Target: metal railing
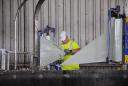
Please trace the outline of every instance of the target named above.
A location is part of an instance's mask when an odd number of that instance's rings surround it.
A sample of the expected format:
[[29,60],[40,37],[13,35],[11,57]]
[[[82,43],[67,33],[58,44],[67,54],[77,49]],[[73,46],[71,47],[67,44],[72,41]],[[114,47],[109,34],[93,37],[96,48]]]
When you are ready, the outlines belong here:
[[[33,53],[29,52],[19,52],[15,53],[14,51],[7,51],[4,49],[0,49],[0,69],[3,70],[19,70],[23,68],[27,68],[28,69],[33,67]],[[15,57],[16,54],[16,59]]]

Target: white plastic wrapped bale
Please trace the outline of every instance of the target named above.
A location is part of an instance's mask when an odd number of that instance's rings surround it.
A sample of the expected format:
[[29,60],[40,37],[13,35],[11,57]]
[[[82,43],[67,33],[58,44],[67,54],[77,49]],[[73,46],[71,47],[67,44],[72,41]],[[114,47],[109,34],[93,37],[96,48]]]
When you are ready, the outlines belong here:
[[61,58],[63,58],[64,54],[64,51],[52,41],[48,40],[44,37],[41,37],[40,40],[40,65],[41,67],[46,66],[51,63]]
[[110,37],[110,43],[109,56],[110,54],[109,60],[111,60],[117,62],[121,62],[122,60],[122,30],[123,28],[122,23],[123,25],[122,21],[123,23],[122,19],[119,19],[111,18],[111,22]]
[[114,57],[114,61],[119,62],[123,61],[122,60],[122,28],[123,30],[122,21],[123,23],[122,19],[115,19],[115,31],[114,44],[114,51],[115,51],[114,55],[115,53]]
[[100,37],[93,41],[77,53],[71,57],[72,58],[68,60],[61,64],[63,64],[63,65],[76,63],[79,64],[91,63],[100,62],[106,62],[106,58],[108,54],[107,39],[107,35],[105,34],[101,35]]

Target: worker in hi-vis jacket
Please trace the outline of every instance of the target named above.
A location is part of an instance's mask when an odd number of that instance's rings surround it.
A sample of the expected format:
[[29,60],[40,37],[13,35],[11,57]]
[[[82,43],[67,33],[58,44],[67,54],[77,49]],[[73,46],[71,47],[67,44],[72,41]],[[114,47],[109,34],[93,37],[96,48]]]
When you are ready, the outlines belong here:
[[[60,35],[60,41],[62,42],[60,46],[64,51],[65,53],[65,57],[64,55],[63,61],[66,61],[72,57],[72,55],[73,55],[79,51],[80,49],[80,48],[77,42],[74,41],[70,39],[69,38],[65,31],[62,31]],[[61,65],[62,70],[79,70],[80,69],[79,64],[70,64],[66,65]]]

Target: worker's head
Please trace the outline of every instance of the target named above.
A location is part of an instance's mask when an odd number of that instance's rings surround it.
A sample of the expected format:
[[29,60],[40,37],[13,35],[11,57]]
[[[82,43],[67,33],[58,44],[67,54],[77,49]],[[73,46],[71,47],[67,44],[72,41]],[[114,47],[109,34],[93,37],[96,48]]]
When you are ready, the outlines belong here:
[[69,39],[66,32],[64,31],[62,31],[60,35],[60,41],[64,42],[62,43],[67,43]]

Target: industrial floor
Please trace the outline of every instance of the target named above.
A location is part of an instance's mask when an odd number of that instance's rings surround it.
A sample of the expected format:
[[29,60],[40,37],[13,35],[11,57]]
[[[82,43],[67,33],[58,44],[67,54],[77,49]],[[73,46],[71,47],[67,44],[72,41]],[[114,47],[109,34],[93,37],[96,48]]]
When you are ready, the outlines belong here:
[[80,70],[78,71],[5,71],[1,71],[0,74],[0,86],[128,86],[128,71],[111,71],[95,70],[91,71],[87,70]]

